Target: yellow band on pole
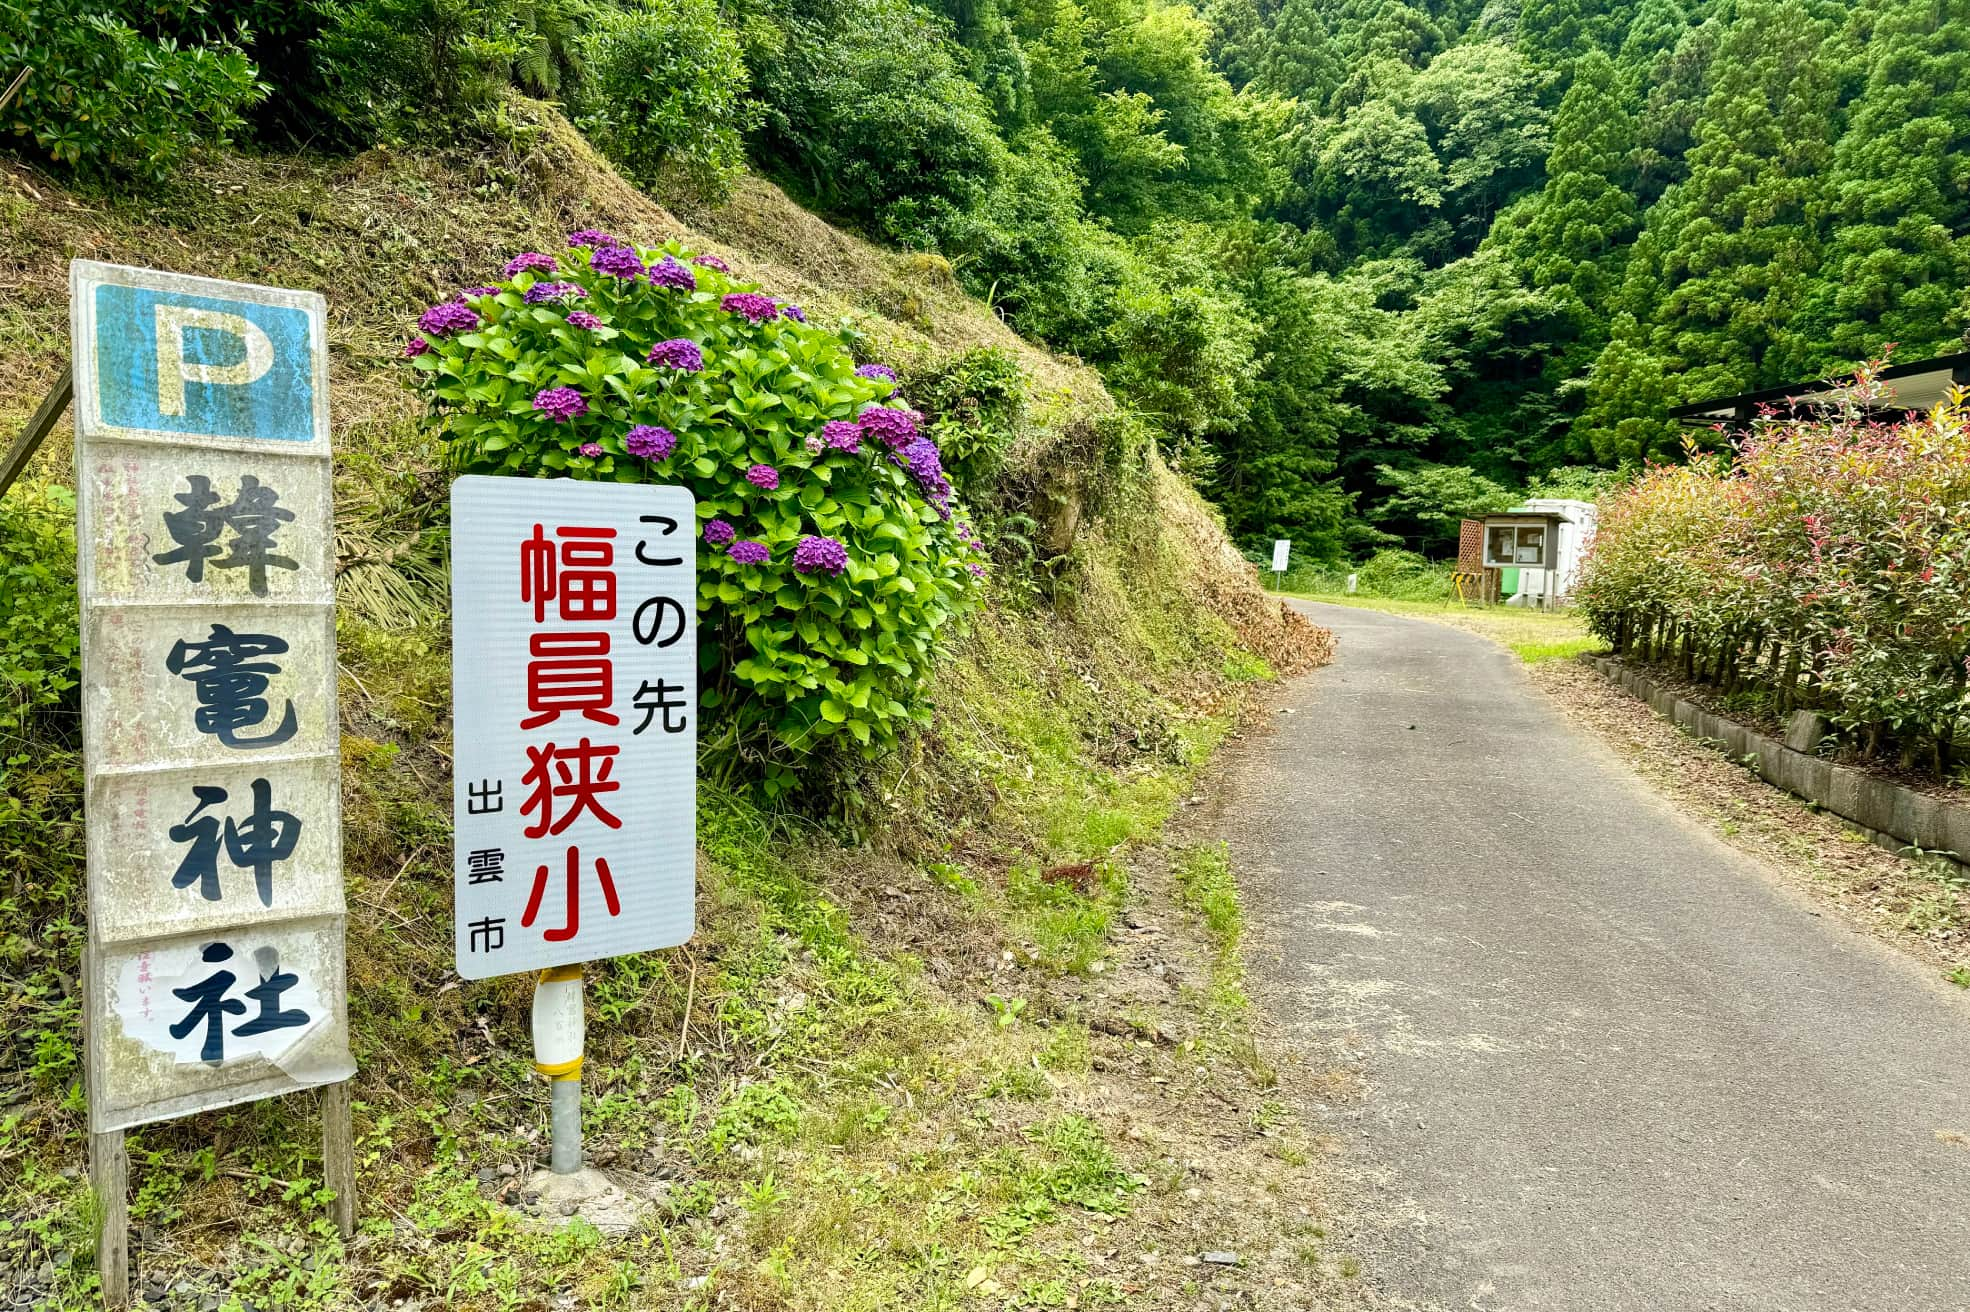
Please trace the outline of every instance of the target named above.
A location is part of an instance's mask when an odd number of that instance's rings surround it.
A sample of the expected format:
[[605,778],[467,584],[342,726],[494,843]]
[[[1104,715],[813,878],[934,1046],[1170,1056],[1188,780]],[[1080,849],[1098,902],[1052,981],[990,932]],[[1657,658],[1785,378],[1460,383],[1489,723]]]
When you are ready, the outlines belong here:
[[582,1057],[578,1056],[569,1061],[547,1065],[535,1063],[535,1070],[550,1081],[569,1080],[579,1080],[581,1071]]
[[560,982],[580,979],[582,975],[582,966],[578,964],[553,967],[540,972],[536,983]]

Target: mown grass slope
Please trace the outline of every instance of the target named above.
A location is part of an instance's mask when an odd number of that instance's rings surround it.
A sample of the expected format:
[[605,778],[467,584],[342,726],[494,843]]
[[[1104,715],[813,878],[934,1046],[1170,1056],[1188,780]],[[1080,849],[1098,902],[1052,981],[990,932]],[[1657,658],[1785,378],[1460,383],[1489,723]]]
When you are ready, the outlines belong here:
[[[21,420],[65,359],[67,260],[83,256],[323,291],[330,304],[335,423],[351,1010],[357,1056],[361,1233],[344,1245],[326,1221],[313,1107],[303,1096],[150,1127],[131,1137],[138,1285],[159,1306],[336,1308],[1189,1306],[1207,1277],[1181,1255],[1251,1239],[1244,1265],[1207,1276],[1227,1288],[1291,1289],[1332,1275],[1301,1229],[1314,1200],[1308,1150],[1282,1129],[1223,954],[1225,893],[1190,926],[1151,850],[1256,679],[1323,660],[1327,638],[1263,595],[1210,512],[1120,417],[1092,372],[1029,346],[959,291],[938,260],[884,252],[824,225],[760,182],[688,225],[620,180],[550,109],[513,100],[507,142],[474,154],[205,160],[142,201],[85,197],[12,165],[0,175],[0,429]],[[544,1158],[545,1090],[529,1071],[526,980],[462,982],[450,971],[449,633],[441,602],[445,472],[399,374],[398,345],[418,308],[581,225],[651,243],[678,235],[869,340],[868,356],[908,366],[986,344],[1014,353],[1030,381],[1026,418],[1001,481],[994,600],[941,669],[933,728],[825,809],[767,811],[740,789],[700,792],[700,935],[689,947],[590,967],[589,1158],[656,1202],[655,1220],[625,1237],[533,1215],[526,1178]],[[86,1307],[94,1298],[77,1027],[83,920],[78,746],[71,699],[1,746],[7,804],[0,808],[0,961],[8,1042],[0,1079],[0,1286],[25,1306]],[[58,523],[69,445],[60,431],[0,515],[34,504]]]

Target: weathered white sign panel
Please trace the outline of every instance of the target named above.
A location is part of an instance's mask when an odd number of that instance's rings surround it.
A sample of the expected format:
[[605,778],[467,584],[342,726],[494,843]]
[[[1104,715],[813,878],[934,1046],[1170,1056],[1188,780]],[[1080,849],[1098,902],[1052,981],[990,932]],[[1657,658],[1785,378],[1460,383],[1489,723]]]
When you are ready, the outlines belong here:
[[482,978],[682,944],[694,931],[697,690],[694,500],[684,488],[469,476],[452,486],[452,550],[456,961],[462,977]]
[[326,345],[320,296],[77,260],[71,265],[90,923],[86,1004],[91,1127],[99,1133],[347,1078],[354,1070],[347,1043]]
[[1288,567],[1290,548],[1290,540],[1275,540],[1273,549],[1271,570],[1276,573],[1284,573]]

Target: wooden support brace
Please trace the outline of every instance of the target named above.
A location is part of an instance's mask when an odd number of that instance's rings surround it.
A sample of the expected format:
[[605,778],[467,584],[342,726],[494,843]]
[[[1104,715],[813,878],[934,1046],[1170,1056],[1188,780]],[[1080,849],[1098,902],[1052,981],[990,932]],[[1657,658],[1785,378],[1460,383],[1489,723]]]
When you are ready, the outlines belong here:
[[129,1270],[128,1159],[123,1131],[116,1130],[90,1135],[89,1164],[91,1183],[98,1209],[97,1264],[104,1307],[113,1310],[129,1307]]
[[54,386],[0,459],[0,497],[11,487],[69,404],[73,393],[73,375],[71,366],[65,366]]
[[352,1079],[322,1086],[320,1097],[323,1127],[324,1183],[336,1195],[332,1205],[332,1214],[340,1234],[346,1240],[354,1235],[356,1190],[352,1117]]

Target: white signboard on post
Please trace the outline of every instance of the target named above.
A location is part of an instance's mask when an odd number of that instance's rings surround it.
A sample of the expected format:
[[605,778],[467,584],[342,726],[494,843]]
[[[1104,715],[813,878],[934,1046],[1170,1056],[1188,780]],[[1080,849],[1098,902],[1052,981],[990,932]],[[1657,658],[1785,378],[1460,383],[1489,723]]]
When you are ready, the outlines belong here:
[[1271,570],[1276,573],[1284,573],[1288,567],[1288,563],[1290,548],[1290,540],[1274,540]]
[[71,267],[89,919],[85,994],[91,1127],[98,1133],[345,1079],[354,1072],[347,1039],[325,313],[319,295],[76,260]]
[[680,945],[694,933],[697,687],[694,499],[684,488],[471,476],[452,486],[452,544],[456,963],[462,977],[483,978]]

